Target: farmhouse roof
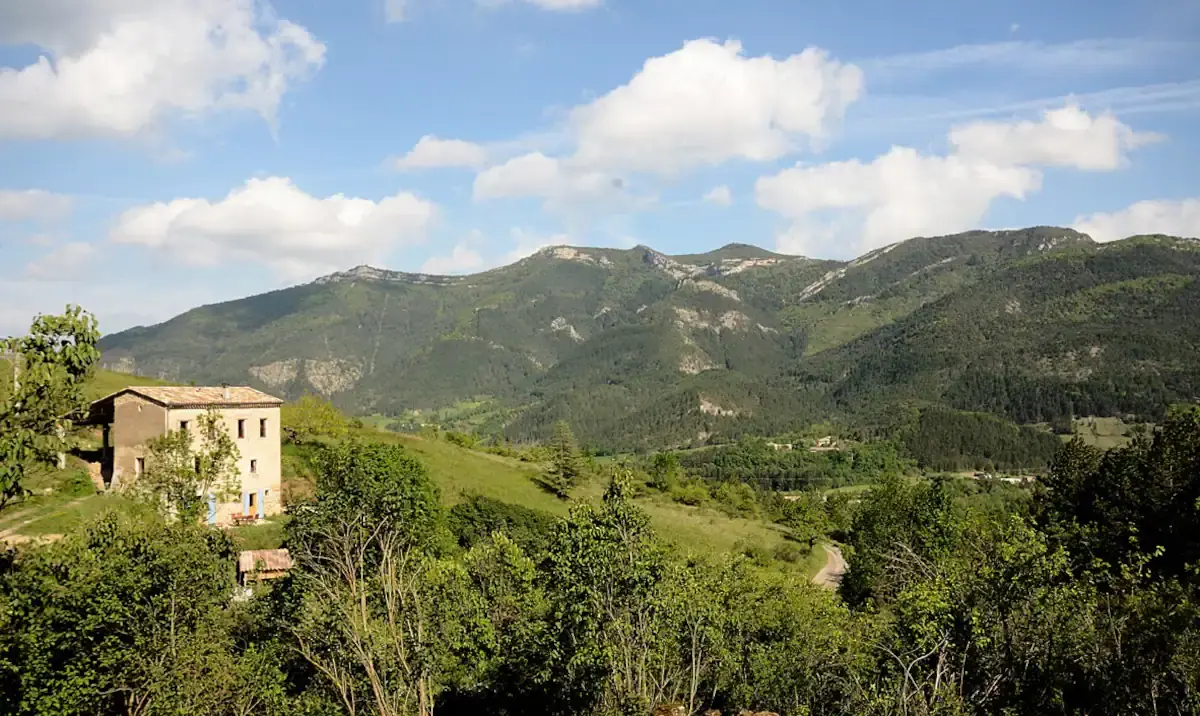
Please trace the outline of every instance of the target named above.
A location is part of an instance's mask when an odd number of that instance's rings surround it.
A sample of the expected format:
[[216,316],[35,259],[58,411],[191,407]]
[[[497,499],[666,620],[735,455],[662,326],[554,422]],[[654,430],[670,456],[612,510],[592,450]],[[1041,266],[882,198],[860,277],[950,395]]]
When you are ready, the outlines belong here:
[[104,424],[113,422],[113,399],[126,394],[134,394],[144,399],[167,408],[182,409],[265,407],[277,407],[283,404],[282,400],[258,390],[245,386],[131,386],[104,397],[91,403],[87,417],[78,424]]

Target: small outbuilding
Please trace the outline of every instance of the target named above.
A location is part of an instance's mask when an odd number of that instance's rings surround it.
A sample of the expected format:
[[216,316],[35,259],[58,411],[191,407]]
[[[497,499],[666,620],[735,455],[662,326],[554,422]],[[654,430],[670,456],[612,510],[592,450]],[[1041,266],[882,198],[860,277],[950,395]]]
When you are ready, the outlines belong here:
[[268,549],[266,550],[248,550],[239,552],[238,565],[238,583],[244,585],[249,581],[262,581],[283,577],[292,567],[293,561],[287,549]]

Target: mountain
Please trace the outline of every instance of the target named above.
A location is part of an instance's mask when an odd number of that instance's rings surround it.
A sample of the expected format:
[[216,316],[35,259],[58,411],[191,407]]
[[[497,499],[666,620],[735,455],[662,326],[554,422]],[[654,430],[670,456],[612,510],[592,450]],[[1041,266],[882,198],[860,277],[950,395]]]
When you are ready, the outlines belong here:
[[[289,398],[314,390],[355,412],[394,415],[482,401],[483,426],[517,439],[539,437],[557,418],[568,418],[582,438],[594,444],[624,447],[691,443],[748,430],[778,432],[832,416],[865,416],[889,405],[930,403],[991,412],[1027,421],[1067,412],[1156,414],[1168,400],[1195,395],[1192,362],[1183,359],[1196,345],[1196,329],[1184,325],[1195,312],[1196,242],[1155,236],[1101,245],[1068,228],[1036,228],[911,239],[844,263],[787,256],[739,243],[704,254],[668,256],[642,245],[628,250],[552,246],[509,266],[461,278],[404,273],[362,266],[296,287],[193,310],[157,326],[133,329],[102,338],[104,366],[170,380],[247,383]],[[1032,410],[1040,395],[1052,396],[1054,408]],[[1122,379],[1132,370],[1138,375],[1122,393]]]

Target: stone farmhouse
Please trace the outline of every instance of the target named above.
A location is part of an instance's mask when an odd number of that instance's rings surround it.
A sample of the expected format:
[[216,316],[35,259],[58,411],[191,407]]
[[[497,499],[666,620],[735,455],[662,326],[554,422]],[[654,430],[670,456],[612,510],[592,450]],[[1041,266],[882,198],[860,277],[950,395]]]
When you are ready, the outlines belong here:
[[214,387],[174,386],[135,387],[116,392],[92,403],[87,418],[78,424],[101,427],[103,436],[99,462],[101,479],[105,489],[116,489],[135,480],[145,469],[149,441],[170,431],[187,430],[210,408],[217,410],[240,453],[238,464],[241,497],[240,502],[218,503],[214,497],[209,498],[207,520],[209,524],[222,525],[263,518],[281,512],[280,399],[249,387],[222,386]]

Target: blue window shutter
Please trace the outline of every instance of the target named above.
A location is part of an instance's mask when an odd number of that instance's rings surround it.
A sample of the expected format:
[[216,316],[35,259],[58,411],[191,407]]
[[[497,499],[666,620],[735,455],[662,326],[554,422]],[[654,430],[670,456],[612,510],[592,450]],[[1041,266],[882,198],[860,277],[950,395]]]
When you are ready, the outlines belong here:
[[216,521],[216,496],[211,494],[208,497],[208,525],[214,525]]
[[261,519],[264,515],[264,490],[258,490],[257,507],[257,517]]
[[250,494],[251,493],[247,492],[243,494],[243,508],[242,512],[244,515],[249,513],[249,508]]

